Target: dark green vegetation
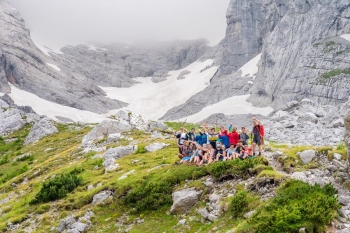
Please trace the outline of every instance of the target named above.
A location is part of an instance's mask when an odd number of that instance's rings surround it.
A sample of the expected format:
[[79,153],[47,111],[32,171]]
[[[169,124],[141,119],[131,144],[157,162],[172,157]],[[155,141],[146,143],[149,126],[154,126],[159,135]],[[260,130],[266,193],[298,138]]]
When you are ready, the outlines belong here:
[[[240,231],[243,232],[270,233],[289,232],[298,232],[299,229],[305,227],[308,232],[322,232],[326,229],[326,225],[330,223],[332,219],[336,216],[337,209],[340,208],[336,196],[335,198],[336,191],[332,186],[328,184],[323,188],[318,185],[312,186],[300,181],[294,180],[286,182],[282,187],[278,189],[276,196],[270,201],[257,210],[257,211],[248,221],[250,231]],[[246,202],[241,205],[246,206]]]
[[72,192],[76,187],[80,186],[83,182],[82,178],[77,176],[76,174],[76,170],[73,170],[73,171],[67,174],[62,174],[55,178],[51,180],[44,182],[43,186],[39,192],[35,197],[36,198],[30,202],[32,203],[47,202],[52,201],[66,197],[68,193]]
[[321,77],[325,79],[328,79],[335,76],[342,74],[350,74],[350,68],[345,68],[347,69],[335,69],[328,72],[322,74]]

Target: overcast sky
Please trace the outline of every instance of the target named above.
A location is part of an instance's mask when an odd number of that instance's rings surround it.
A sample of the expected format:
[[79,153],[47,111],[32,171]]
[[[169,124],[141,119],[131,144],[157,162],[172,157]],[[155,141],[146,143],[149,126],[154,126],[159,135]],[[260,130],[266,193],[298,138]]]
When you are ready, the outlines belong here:
[[164,40],[205,38],[209,40],[212,46],[217,43],[225,36],[226,22],[225,14],[230,0],[6,0],[13,6],[18,9],[25,20],[27,26],[31,31],[34,42],[51,47],[63,46],[68,44],[72,45],[89,42],[100,42],[104,43],[115,42],[120,42],[133,43],[140,40]]

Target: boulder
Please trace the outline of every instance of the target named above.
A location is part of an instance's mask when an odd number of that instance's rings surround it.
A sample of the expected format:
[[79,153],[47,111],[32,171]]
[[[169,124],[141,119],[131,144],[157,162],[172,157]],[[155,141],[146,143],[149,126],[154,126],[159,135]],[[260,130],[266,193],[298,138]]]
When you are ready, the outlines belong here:
[[150,131],[159,130],[164,130],[168,129],[168,127],[164,122],[160,121],[150,121],[149,124],[149,129]]
[[279,157],[283,156],[283,152],[279,151],[277,151],[273,153],[272,156],[273,158],[277,160]]
[[160,138],[164,138],[162,134],[158,131],[153,131],[151,135],[151,138],[156,139]]
[[342,155],[337,153],[333,153],[335,154],[333,155],[334,159],[340,161],[342,159]]
[[314,113],[308,112],[307,113],[303,113],[299,115],[299,117],[298,121],[301,122],[311,122],[315,124],[318,123],[318,118]]
[[11,108],[8,108],[8,105],[2,104],[2,106],[0,101],[0,106],[1,104],[2,108],[0,108],[0,123],[1,121],[0,128],[0,135],[4,133],[11,132],[21,129],[26,123],[25,119],[24,119],[20,110]]
[[138,146],[128,146],[124,147],[121,147],[111,148],[106,151],[103,155],[103,157],[105,160],[109,158],[111,158],[118,159],[131,154],[135,152],[138,148]]
[[344,126],[344,119],[338,119],[333,121],[332,121],[329,126],[331,128],[345,127]]
[[125,110],[120,110],[120,111],[116,113],[115,117],[117,118],[115,119],[120,119],[125,121],[134,129],[141,130],[145,131],[149,129],[149,122],[145,118],[138,114],[134,112],[132,112]]
[[102,191],[102,192],[95,195],[94,195],[93,199],[92,204],[95,205],[102,203],[106,200],[108,199],[112,199],[114,194],[112,191],[106,190],[104,191]]
[[106,142],[109,143],[113,142],[119,139],[120,139],[121,135],[120,133],[116,133],[112,134],[109,134],[107,139]]
[[247,219],[253,215],[255,215],[253,214],[257,211],[256,210],[252,210],[254,211],[251,211],[243,215],[243,217]]
[[31,129],[27,138],[24,144],[26,145],[34,142],[39,140],[44,137],[58,132],[58,130],[53,124],[51,120],[47,118],[44,118],[39,121],[40,122],[35,123]]
[[209,200],[211,203],[215,203],[219,201],[221,197],[218,195],[214,193],[214,194],[209,195]]
[[145,147],[145,148],[147,152],[153,152],[164,148],[168,146],[170,144],[160,143],[154,143],[152,144]]
[[313,150],[304,150],[306,151],[302,151],[299,155],[301,160],[302,160],[303,164],[306,164],[311,162],[313,158],[317,157],[316,156],[316,152]]
[[190,189],[186,189],[175,192],[172,194],[173,204],[170,211],[171,213],[176,214],[184,213],[187,211],[194,205],[198,202],[200,197],[202,193],[202,191],[197,191],[193,188],[188,188]]
[[209,213],[206,208],[200,208],[198,211],[199,214],[205,219],[207,219],[209,214]]
[[93,143],[94,141],[103,139],[104,137],[108,137],[108,135],[113,134],[120,133],[132,130],[132,129],[131,125],[124,121],[112,120],[104,120],[99,124],[94,127],[85,137],[84,135],[82,142],[84,145]]

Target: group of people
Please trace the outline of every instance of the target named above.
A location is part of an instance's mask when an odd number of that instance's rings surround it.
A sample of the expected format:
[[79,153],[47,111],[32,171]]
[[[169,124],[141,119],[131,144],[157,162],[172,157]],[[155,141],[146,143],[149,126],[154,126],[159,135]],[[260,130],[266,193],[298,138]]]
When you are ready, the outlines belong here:
[[[232,122],[228,129],[222,126],[218,132],[216,122],[212,128],[209,128],[204,122],[198,131],[193,127],[189,133],[183,126],[180,133],[174,133],[174,138],[179,148],[178,156],[181,160],[177,164],[183,163],[194,164],[198,166],[213,163],[219,161],[228,161],[226,160],[253,158],[256,154],[256,147],[258,147],[258,154],[260,157],[262,150],[262,145],[264,142],[264,128],[260,121],[257,118],[253,117],[253,128],[250,133],[251,137],[250,137],[246,128],[244,126],[239,133],[237,127],[233,127]],[[249,147],[249,139],[252,139],[251,144]]]

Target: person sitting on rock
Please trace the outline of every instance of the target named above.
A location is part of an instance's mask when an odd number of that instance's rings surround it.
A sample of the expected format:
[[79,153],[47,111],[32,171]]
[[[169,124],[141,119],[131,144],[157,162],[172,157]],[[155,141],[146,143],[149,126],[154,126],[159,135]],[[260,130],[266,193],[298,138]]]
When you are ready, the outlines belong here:
[[218,146],[216,151],[215,162],[221,161],[225,161],[227,160],[226,153],[226,148],[224,144],[220,143],[220,145]]
[[253,141],[252,146],[253,156],[255,156],[256,152],[256,145],[258,145],[259,152],[259,156],[261,156],[262,148],[262,143],[264,135],[264,128],[261,123],[257,118],[253,117],[252,116],[253,124],[253,131],[252,129]]
[[241,141],[240,140],[237,144],[237,146],[235,148],[235,153],[237,158],[239,158],[243,159],[244,151],[245,150],[243,146],[243,142]]
[[237,157],[235,151],[235,147],[232,143],[230,146],[226,151],[226,155],[228,160],[236,159]]
[[242,140],[243,141],[243,145],[248,145],[249,135],[248,137],[247,131],[245,127],[242,127],[241,132],[241,134],[239,134],[239,140]]
[[183,154],[182,153],[183,157],[181,160],[180,163],[189,163],[191,159],[194,154],[196,148],[194,143],[189,142],[189,146],[184,149],[185,150]]
[[197,158],[197,160],[196,164],[199,166],[201,166],[203,164],[208,164],[209,162],[209,154],[214,153],[213,151],[212,153],[212,149],[210,144],[203,144],[203,146],[200,146],[197,142],[196,146],[201,150],[201,152]]
[[187,141],[186,140],[182,141],[183,144],[182,145],[178,142],[180,141],[177,141],[177,145],[179,149],[178,157],[181,159],[182,159],[187,156],[188,151],[189,147],[187,145]]

